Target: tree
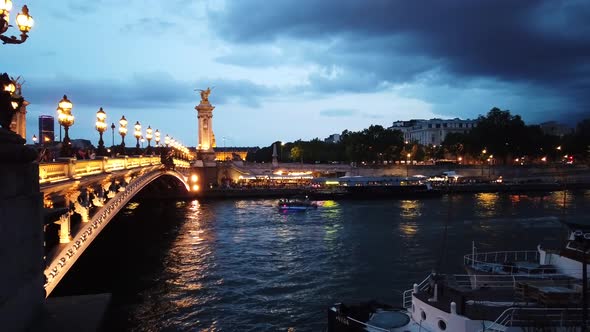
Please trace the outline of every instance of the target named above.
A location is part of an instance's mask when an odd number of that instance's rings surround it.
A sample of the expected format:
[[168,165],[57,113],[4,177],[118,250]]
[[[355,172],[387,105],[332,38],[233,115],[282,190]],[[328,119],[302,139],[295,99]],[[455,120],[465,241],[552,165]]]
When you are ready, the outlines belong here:
[[290,151],[290,158],[294,161],[298,161],[299,159],[302,163],[303,161],[303,153],[304,151],[302,147],[298,145],[295,145]]
[[442,144],[443,148],[456,160],[463,155],[464,151],[464,145],[467,139],[466,135],[462,133],[450,133],[446,135],[445,139]]
[[492,154],[499,160],[506,162],[515,154],[522,153],[523,147],[523,140],[526,135],[524,123],[519,115],[512,116],[509,110],[503,111],[495,107],[488,112],[487,116],[479,116],[476,128],[473,128],[467,135],[467,140],[470,144],[465,144],[465,147],[472,156],[477,156],[481,155],[481,151],[485,149],[488,156]]

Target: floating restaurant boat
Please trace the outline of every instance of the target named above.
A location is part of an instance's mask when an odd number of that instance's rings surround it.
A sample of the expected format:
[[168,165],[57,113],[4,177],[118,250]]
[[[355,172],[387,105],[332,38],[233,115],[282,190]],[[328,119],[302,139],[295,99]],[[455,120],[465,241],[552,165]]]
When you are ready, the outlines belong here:
[[[569,331],[576,332],[587,330],[590,326],[588,319],[590,315],[583,299],[586,292],[587,278],[586,256],[590,254],[590,225],[570,224],[570,235],[565,247],[558,251],[545,250],[538,247],[536,252],[527,253],[524,260],[525,252],[510,251],[486,253],[475,253],[465,256],[465,263],[471,268],[468,275],[441,275],[434,273],[402,294],[402,309],[389,308],[367,304],[355,306],[348,306],[340,303],[330,307],[328,315],[328,332],[377,331],[406,332],[480,332]],[[407,319],[402,319],[401,314],[406,315]],[[508,264],[512,258],[514,264]]]
[[278,209],[280,212],[297,211],[304,211],[317,208],[317,203],[310,201],[307,197],[302,199],[298,198],[290,198],[280,199],[278,203]]
[[394,197],[424,196],[438,193],[438,191],[432,189],[431,184],[422,176],[407,177],[387,176],[346,176],[337,178],[318,178],[311,181],[316,186],[316,192],[324,193],[328,190],[338,194],[342,197],[355,198]]

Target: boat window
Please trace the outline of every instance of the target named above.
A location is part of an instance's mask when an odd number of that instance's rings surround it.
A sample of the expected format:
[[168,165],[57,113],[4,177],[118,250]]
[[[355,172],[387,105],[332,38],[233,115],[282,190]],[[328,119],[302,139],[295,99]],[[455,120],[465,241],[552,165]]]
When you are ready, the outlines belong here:
[[421,310],[421,318],[423,321],[426,320],[426,314],[424,310]]
[[415,307],[413,303],[412,305],[412,311],[414,314],[415,311]]
[[439,320],[438,322],[438,326],[441,331],[445,331],[447,327],[446,323],[442,320]]

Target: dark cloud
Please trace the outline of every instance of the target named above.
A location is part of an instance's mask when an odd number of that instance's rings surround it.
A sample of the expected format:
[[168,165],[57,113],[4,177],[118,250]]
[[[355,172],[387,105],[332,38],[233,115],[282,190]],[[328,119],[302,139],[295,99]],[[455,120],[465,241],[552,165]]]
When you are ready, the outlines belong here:
[[[225,10],[210,13],[211,26],[220,37],[237,44],[259,44],[283,42],[287,40],[310,43],[315,42],[316,48],[310,47],[305,55],[305,59],[328,67],[337,63],[350,76],[358,75],[367,88],[377,89],[384,82],[398,83],[415,80],[419,76],[434,69],[446,74],[446,84],[460,84],[466,80],[486,79],[499,82],[515,82],[550,88],[553,94],[576,99],[578,109],[590,106],[590,80],[590,64],[590,2],[585,0],[526,0],[436,1],[432,2],[384,0],[361,1],[353,0],[290,0],[270,2],[263,0],[242,0],[227,3]],[[350,77],[345,75],[335,80],[313,79],[318,84],[311,87],[324,91],[352,90]]]
[[200,99],[198,91],[194,91],[197,87],[204,89],[208,86],[214,86],[210,99],[213,104],[222,104],[230,102],[237,102],[249,105],[257,105],[261,97],[275,93],[269,89],[245,80],[233,80],[211,79],[192,82],[176,80],[168,74],[158,73],[150,73],[136,76],[128,80],[82,80],[69,77],[49,78],[30,77],[26,79],[26,83],[23,87],[23,93],[28,101],[34,104],[49,105],[56,104],[65,93],[75,105],[98,107],[143,108],[166,108],[175,104],[187,102],[197,103]]
[[329,109],[325,110],[321,110],[319,115],[326,117],[349,117],[357,115],[360,113],[358,110],[352,109]]

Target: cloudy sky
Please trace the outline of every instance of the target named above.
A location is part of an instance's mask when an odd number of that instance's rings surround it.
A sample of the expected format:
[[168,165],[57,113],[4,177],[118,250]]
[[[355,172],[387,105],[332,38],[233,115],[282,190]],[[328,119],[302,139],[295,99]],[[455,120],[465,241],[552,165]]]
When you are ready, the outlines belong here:
[[[107,122],[116,122],[123,114],[132,123],[138,121],[193,146],[197,144],[195,105],[199,102],[198,88],[214,87],[209,100],[216,106],[213,124],[218,146],[266,146],[276,140],[323,138],[346,129],[360,130],[372,124],[390,126],[393,121],[417,118],[475,118],[495,106],[522,115],[527,124],[555,120],[573,124],[590,113],[590,1],[467,0],[463,1],[327,0],[124,0],[14,0],[15,9],[27,3],[36,24],[26,44],[0,46],[0,71],[24,78],[23,93],[30,102],[28,136],[37,134],[37,116],[43,114],[55,115],[56,104],[64,93],[74,102],[75,125],[71,129],[71,137],[97,139],[93,128],[95,113],[102,106],[108,114]],[[105,143],[111,145],[110,130]]]

